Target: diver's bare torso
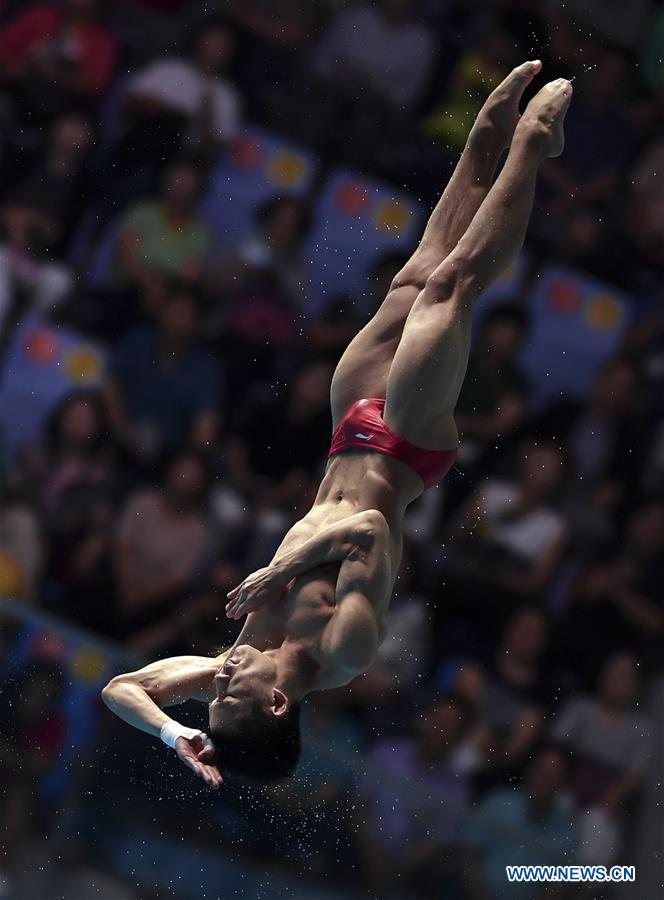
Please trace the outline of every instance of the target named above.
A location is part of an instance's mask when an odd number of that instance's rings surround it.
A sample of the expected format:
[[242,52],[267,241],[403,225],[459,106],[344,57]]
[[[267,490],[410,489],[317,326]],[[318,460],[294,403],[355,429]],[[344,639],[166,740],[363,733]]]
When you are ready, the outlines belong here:
[[[408,504],[422,492],[422,483],[418,476],[402,463],[380,454],[350,451],[331,459],[311,510],[288,531],[275,558],[300,545],[324,528],[364,510],[378,509],[384,516],[389,528],[389,552],[391,568],[390,590],[371,606],[370,614],[358,615],[355,624],[356,641],[362,629],[368,658],[374,655],[385,635],[385,621],[390,601],[391,591],[401,559],[403,515]],[[275,649],[287,641],[297,643],[320,666],[313,689],[325,689],[345,685],[367,667],[353,670],[328,651],[326,637],[336,611],[336,591],[339,563],[319,566],[293,580],[277,606],[249,613],[242,630],[234,645],[249,644],[261,650]]]

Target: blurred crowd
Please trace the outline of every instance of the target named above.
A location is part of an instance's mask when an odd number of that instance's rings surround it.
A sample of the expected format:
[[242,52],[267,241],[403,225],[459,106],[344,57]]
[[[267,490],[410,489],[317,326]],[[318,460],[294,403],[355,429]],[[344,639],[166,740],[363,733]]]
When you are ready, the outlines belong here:
[[[53,410],[40,438],[1,463],[0,593],[109,637],[145,659],[180,653],[207,653],[234,640],[238,625],[223,618],[224,593],[249,571],[267,563],[285,531],[312,503],[330,439],[329,387],[336,360],[383,296],[402,259],[385,255],[370,274],[369,302],[332,294],[323,309],[309,310],[302,266],[314,209],[307,198],[279,194],[255,210],[254,228],[239,240],[221,244],[198,214],[212,168],[251,121],[308,147],[326,165],[347,164],[410,191],[428,203],[442,190],[483,99],[518,61],[542,57],[550,77],[575,76],[565,154],[543,166],[528,244],[535,261],[558,260],[644,298],[617,354],[599,371],[585,401],[563,397],[537,410],[518,356],[529,336],[529,290],[493,308],[480,321],[457,414],[462,443],[459,464],[440,489],[429,492],[409,511],[405,554],[378,661],[346,691],[313,696],[308,704],[302,784],[262,794],[278,815],[306,820],[319,871],[342,857],[381,898],[400,893],[472,900],[545,896],[530,885],[506,884],[504,863],[623,862],[651,754],[652,724],[644,700],[664,657],[664,299],[657,294],[664,264],[664,4],[650,1],[380,0],[373,2],[228,0],[219,16],[206,4],[162,0],[3,2],[0,11],[0,370],[19,324],[34,314],[91,337],[108,349],[109,362],[102,387],[71,393]],[[44,665],[13,687],[0,723],[0,772],[19,771],[0,803],[1,871],[9,871],[22,838],[41,824],[30,816],[31,785],[58,750],[57,677]],[[86,277],[90,258],[110,223],[115,226],[108,278],[94,287]],[[283,857],[257,829],[255,846]],[[304,855],[294,837],[293,864]]]

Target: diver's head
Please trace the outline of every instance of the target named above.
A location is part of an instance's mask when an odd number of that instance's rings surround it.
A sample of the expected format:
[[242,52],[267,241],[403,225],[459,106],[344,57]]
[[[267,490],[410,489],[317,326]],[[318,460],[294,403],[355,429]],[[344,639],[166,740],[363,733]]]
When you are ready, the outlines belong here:
[[223,772],[244,775],[257,780],[271,781],[290,776],[296,768],[300,753],[299,698],[291,698],[277,686],[277,668],[273,657],[249,645],[240,645],[233,650],[214,678],[216,696],[209,708],[209,732],[216,749],[215,765]]

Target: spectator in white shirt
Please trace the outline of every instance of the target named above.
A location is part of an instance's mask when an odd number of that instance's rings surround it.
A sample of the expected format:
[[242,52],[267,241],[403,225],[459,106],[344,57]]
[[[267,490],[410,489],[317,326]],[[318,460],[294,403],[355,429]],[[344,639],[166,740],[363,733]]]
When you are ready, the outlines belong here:
[[564,458],[559,448],[552,443],[528,442],[521,446],[521,457],[518,475],[514,480],[507,481],[491,478],[470,498],[456,530],[453,569],[457,577],[475,578],[515,595],[535,596],[547,588],[557,568],[566,540],[568,528],[566,519],[556,506],[556,498],[561,488]]
[[240,118],[240,104],[238,92],[225,75],[235,51],[235,41],[232,31],[223,23],[211,23],[206,26],[197,39],[191,58],[161,58],[131,77],[127,90],[129,98],[135,106],[161,107],[165,111],[182,115],[189,125],[184,138],[187,143],[203,143],[223,146],[235,137],[238,131]]

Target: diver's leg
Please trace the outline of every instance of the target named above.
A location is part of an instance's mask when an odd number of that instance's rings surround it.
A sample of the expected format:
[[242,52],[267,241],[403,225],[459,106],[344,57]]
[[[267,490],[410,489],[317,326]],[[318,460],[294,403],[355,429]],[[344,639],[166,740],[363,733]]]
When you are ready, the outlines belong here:
[[503,272],[522,247],[531,213],[538,170],[543,159],[561,154],[564,144],[564,118],[572,96],[572,85],[564,78],[546,85],[531,101],[517,126],[505,166],[457,246],[428,278],[409,315],[389,373],[384,417],[387,424],[403,437],[424,448],[447,449],[456,445],[457,437],[453,414],[466,371],[470,342],[473,303],[491,282]]

